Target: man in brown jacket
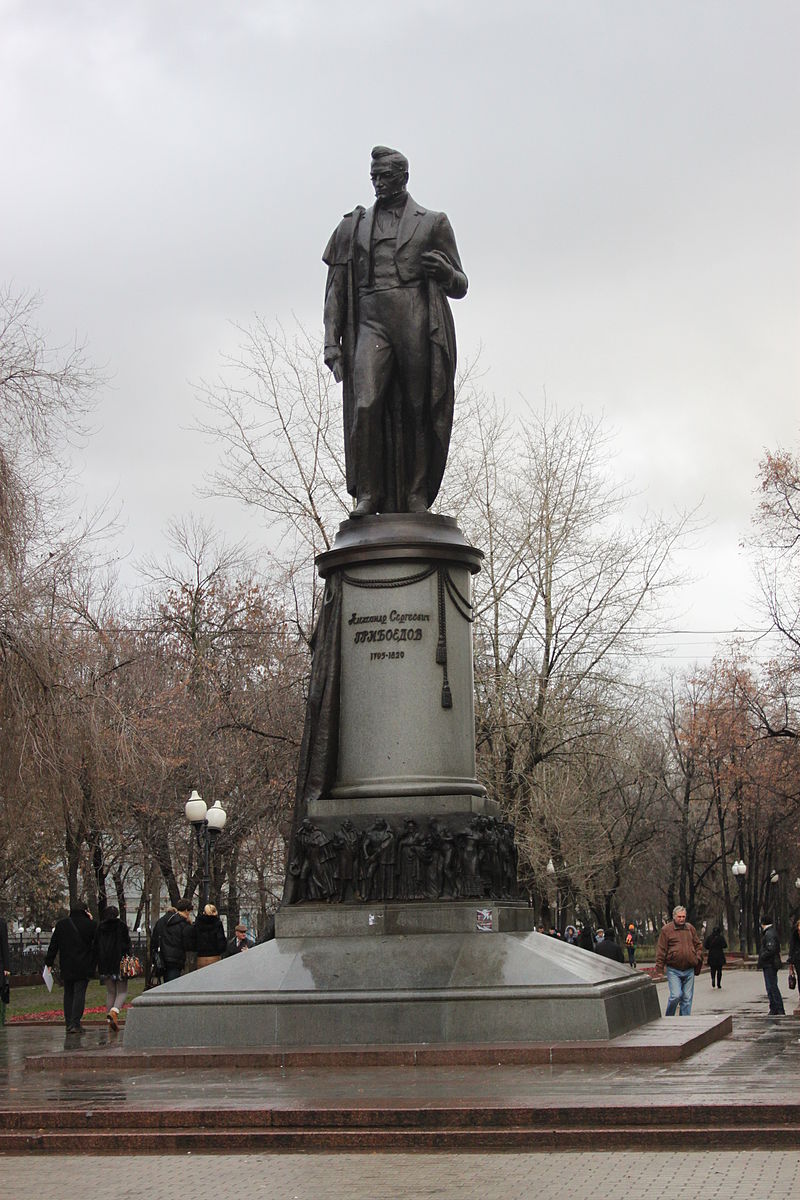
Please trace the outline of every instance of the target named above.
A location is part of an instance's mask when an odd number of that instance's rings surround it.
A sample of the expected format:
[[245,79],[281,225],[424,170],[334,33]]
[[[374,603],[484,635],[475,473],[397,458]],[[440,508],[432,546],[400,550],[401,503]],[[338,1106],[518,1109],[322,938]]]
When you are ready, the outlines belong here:
[[676,906],[673,910],[673,919],[663,927],[659,936],[656,953],[656,974],[662,974],[665,968],[669,990],[669,998],[665,1015],[673,1016],[678,1008],[681,1016],[690,1016],[692,1006],[695,974],[702,965],[702,944],[694,927],[686,921],[687,914],[684,906]]

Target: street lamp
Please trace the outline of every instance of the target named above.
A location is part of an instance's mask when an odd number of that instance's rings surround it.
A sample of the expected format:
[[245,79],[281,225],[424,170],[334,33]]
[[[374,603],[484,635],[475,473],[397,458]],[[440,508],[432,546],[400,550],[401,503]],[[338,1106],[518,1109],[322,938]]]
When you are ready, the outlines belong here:
[[185,816],[194,829],[198,846],[203,854],[202,907],[209,903],[210,883],[210,861],[213,844],[225,825],[228,816],[218,800],[209,809],[195,788],[185,806]]
[[[780,891],[772,891],[772,898],[770,906],[772,919],[777,928],[779,925],[779,915]],[[773,868],[770,873],[769,880],[770,885],[774,887],[780,883],[780,875],[778,871]]]
[[743,860],[737,860],[732,866],[732,872],[737,881],[739,894],[739,934],[740,952],[743,958],[745,954],[744,925],[744,880],[747,870],[747,866]]
[[[560,931],[560,896],[557,878],[555,881],[555,920],[554,924],[556,929]],[[549,876],[556,877],[556,869],[552,857],[550,857],[546,866],[546,871]]]

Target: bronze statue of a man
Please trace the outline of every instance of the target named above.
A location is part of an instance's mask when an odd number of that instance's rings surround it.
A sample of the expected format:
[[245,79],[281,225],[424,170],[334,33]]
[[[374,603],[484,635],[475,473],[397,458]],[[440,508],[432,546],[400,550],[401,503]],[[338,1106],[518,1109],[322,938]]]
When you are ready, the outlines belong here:
[[322,255],[328,269],[324,311],[326,364],[344,386],[344,423],[347,487],[357,502],[351,516],[359,517],[380,512],[426,512],[437,495],[445,467],[452,424],[456,359],[455,331],[447,298],[462,299],[469,284],[462,268],[452,228],[445,214],[423,208],[407,193],[408,161],[400,152],[379,145],[372,150],[371,177],[377,202],[369,209],[358,206],[339,223]]

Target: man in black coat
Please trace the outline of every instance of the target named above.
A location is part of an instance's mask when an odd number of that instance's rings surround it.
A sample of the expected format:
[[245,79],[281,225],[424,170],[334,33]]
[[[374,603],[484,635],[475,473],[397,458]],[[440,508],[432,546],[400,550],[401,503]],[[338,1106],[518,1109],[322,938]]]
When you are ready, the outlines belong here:
[[157,921],[153,928],[151,936],[151,955],[159,950],[164,966],[164,982],[169,982],[180,977],[185,964],[187,951],[196,949],[195,931],[191,920],[192,904],[187,898],[178,901],[175,910],[168,912]]
[[778,984],[778,971],[782,965],[780,954],[780,940],[774,924],[766,917],[761,923],[762,927],[761,944],[758,957],[758,965],[762,970],[769,1003],[769,1016],[785,1015],[784,1003]]
[[64,988],[63,1008],[67,1033],[82,1033],[81,1019],[84,1011],[87,985],[95,967],[95,952],[94,947],[95,929],[91,913],[84,906],[75,906],[67,916],[56,922],[46,956],[46,965],[51,969],[58,954],[60,964],[60,972]]
[[606,936],[604,929],[598,929],[596,935],[596,940],[594,948],[595,953],[617,962],[624,963],[624,956],[622,948],[616,941],[613,936],[613,932]]
[[4,918],[0,917],[0,966],[2,973],[0,980],[0,1024],[5,1024],[5,1006],[10,1002],[9,981],[11,972],[10,955],[7,924]]

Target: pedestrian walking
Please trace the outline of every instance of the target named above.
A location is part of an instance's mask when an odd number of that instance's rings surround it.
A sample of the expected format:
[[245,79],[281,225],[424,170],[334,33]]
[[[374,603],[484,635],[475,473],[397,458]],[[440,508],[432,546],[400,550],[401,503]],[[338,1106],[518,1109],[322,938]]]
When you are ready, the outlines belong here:
[[586,950],[593,951],[594,947],[594,938],[590,926],[583,926],[578,933],[575,944],[581,948]]
[[716,987],[721,990],[722,967],[726,964],[725,950],[728,945],[720,926],[715,926],[712,931],[705,939],[704,948],[707,953],[707,962],[711,975],[711,982],[712,988]]
[[794,1011],[795,1015],[800,1015],[800,990],[798,986],[798,978],[800,978],[800,918],[794,922],[791,933],[788,952],[789,970],[788,984],[791,991],[798,988],[798,1005]]
[[195,949],[195,940],[194,927],[191,920],[192,904],[187,898],[178,901],[175,909],[167,913],[154,924],[151,936],[151,957],[155,963],[157,956],[163,967],[163,979],[165,983],[179,978],[185,965],[187,951]]
[[166,919],[177,911],[174,906],[170,905],[154,924],[150,936],[150,969],[151,979],[158,984],[163,982],[166,969],[160,949],[160,936]]
[[194,925],[198,969],[219,961],[224,953],[226,946],[226,940],[224,928],[215,905],[208,903],[198,916]]
[[620,963],[624,963],[624,955],[621,947],[617,941],[613,938],[613,931],[609,931],[608,936],[603,929],[596,930],[596,937],[594,947],[594,952],[609,959]]
[[636,965],[635,959],[636,943],[635,926],[631,922],[628,926],[625,942],[629,966],[635,969]]
[[687,920],[686,907],[679,905],[673,909],[672,920],[664,925],[658,939],[655,964],[656,974],[666,973],[669,990],[669,996],[665,1016],[674,1016],[677,1010],[681,1016],[690,1016],[693,999],[695,976],[701,969],[703,958],[703,948],[695,928]]
[[60,966],[60,973],[64,989],[63,1008],[67,1034],[83,1033],[81,1022],[84,1013],[86,990],[95,965],[95,928],[91,912],[85,906],[79,905],[70,910],[69,915],[56,922],[46,956],[45,963],[51,970],[58,955]]
[[10,982],[11,966],[7,924],[4,918],[0,917],[0,1026],[5,1025],[5,1018],[6,1008],[10,1000]]
[[127,923],[120,918],[119,911],[115,906],[108,906],[98,926],[95,937],[95,952],[100,980],[106,984],[106,1019],[113,1030],[118,1031],[120,1013],[127,997],[128,979],[120,974],[121,958],[131,953],[132,947]]
[[762,934],[758,958],[758,965],[762,970],[765,982],[766,991],[769,1002],[769,1016],[785,1015],[784,1002],[778,986],[778,972],[782,965],[780,955],[780,940],[776,929],[772,921],[768,917],[761,920]]

